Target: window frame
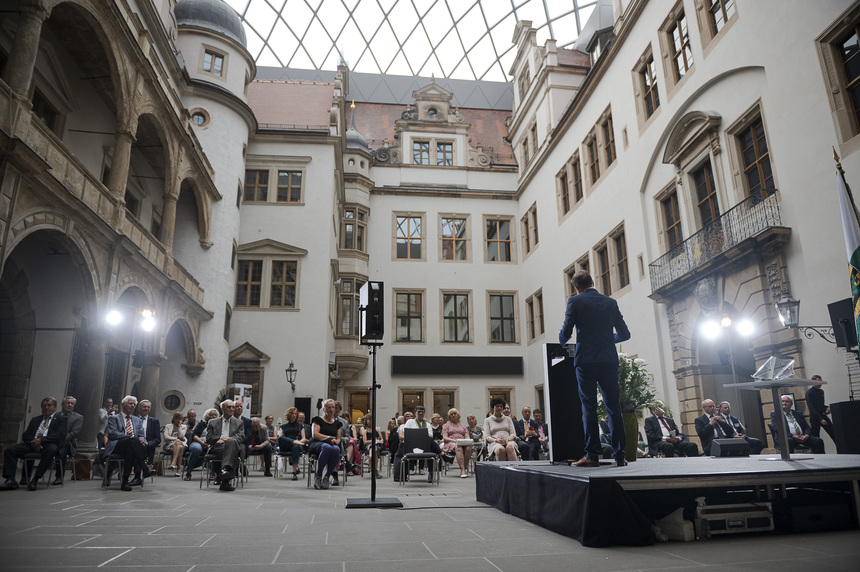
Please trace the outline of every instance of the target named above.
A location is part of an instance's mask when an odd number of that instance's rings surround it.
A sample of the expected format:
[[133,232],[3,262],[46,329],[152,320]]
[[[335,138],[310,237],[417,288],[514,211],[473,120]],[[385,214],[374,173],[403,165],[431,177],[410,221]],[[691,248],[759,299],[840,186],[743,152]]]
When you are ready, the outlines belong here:
[[[718,42],[721,39],[727,34],[739,17],[739,12],[736,0],[701,0],[703,1],[694,3],[703,52],[703,56],[707,57],[710,52]],[[717,30],[713,19],[712,10],[715,2],[724,7],[726,2],[732,3],[732,14],[725,18],[722,26]],[[721,14],[725,15],[725,10],[721,10]],[[689,31],[689,19],[688,21],[688,33]]]
[[[245,174],[242,180],[242,204],[293,207],[305,206],[308,174],[308,165],[312,158],[308,156],[299,156],[279,157],[256,155],[250,155],[246,160]],[[279,176],[281,172],[299,173],[301,181],[298,201],[279,201]],[[248,198],[248,176],[249,172],[267,172],[265,183],[259,183],[259,175],[251,187],[257,190],[253,198]]]
[[[337,324],[335,328],[335,338],[341,338],[358,339],[360,334],[359,330],[360,326],[359,310],[360,300],[360,289],[366,281],[366,277],[355,275],[348,275],[342,274],[340,277],[341,283],[337,295]],[[349,333],[344,333],[344,315],[345,303],[348,299],[352,307],[348,325]]]
[[[519,319],[518,310],[518,293],[514,291],[487,290],[486,295],[487,327],[487,343],[492,344],[520,344],[518,328]],[[511,329],[514,340],[492,340],[493,324],[494,320],[511,321]],[[511,297],[512,316],[508,317],[503,315],[495,318],[492,313],[493,299],[498,297],[501,298]]]
[[[343,207],[343,214],[341,218],[341,225],[340,250],[346,250],[367,253],[367,229],[369,214],[369,209],[360,205],[348,204]],[[347,245],[347,238],[348,232],[347,227],[353,225],[353,237],[352,246]],[[354,217],[349,217],[347,213],[353,213]],[[361,244],[357,245],[360,239]]]
[[529,208],[520,220],[520,224],[523,243],[524,259],[539,246],[539,234],[537,218],[537,207],[535,201]]
[[[308,251],[267,239],[242,245],[237,248],[234,288],[233,312],[242,311],[266,311],[291,312],[300,310],[302,266],[302,259]],[[294,306],[272,306],[273,265],[277,262],[295,262]],[[259,304],[255,305],[244,305],[238,303],[239,286],[242,275],[241,270],[243,263],[256,261],[261,263],[260,295]]]
[[[392,261],[406,262],[427,261],[427,255],[426,218],[426,213],[422,212],[400,211],[392,212]],[[398,233],[399,229],[398,218],[420,219],[420,227],[417,240],[419,241],[420,255],[414,258],[409,256],[402,258],[398,256],[398,240],[401,238]],[[407,241],[407,254],[410,253],[409,243],[415,239],[408,234],[404,237]]]
[[[213,46],[203,43],[199,61],[199,72],[222,80],[226,80],[229,58],[229,54]],[[221,62],[220,70],[216,73],[214,69],[214,65],[210,65],[210,69],[207,69],[206,58],[207,54],[213,56],[212,64],[215,63],[216,58],[220,58]]]
[[[392,344],[403,344],[408,345],[425,344],[427,340],[426,333],[426,291],[423,289],[401,288],[394,288],[392,291],[392,315],[393,319],[392,330]],[[414,315],[410,313],[401,316],[398,312],[398,297],[405,296],[409,298],[415,296],[419,296],[420,312],[416,318],[420,321],[418,334],[421,339],[398,339],[398,323],[401,318],[405,317],[409,320],[416,319]],[[407,301],[407,307],[411,309],[411,302]],[[409,331],[409,335],[412,335],[410,322]]]
[[[492,264],[508,264],[517,262],[516,253],[516,232],[513,231],[516,227],[513,217],[509,215],[483,215],[482,232],[484,256],[484,262]],[[490,260],[489,256],[490,252],[490,240],[487,234],[487,226],[490,221],[501,222],[508,222],[508,248],[509,260]],[[507,242],[499,239],[491,241],[500,244]]]
[[[473,294],[472,290],[464,290],[444,289],[440,291],[440,340],[442,344],[474,344],[474,317]],[[466,297],[467,311],[466,321],[467,329],[466,335],[467,339],[463,340],[455,339],[457,340],[447,339],[447,330],[446,325],[449,320],[462,320],[465,318],[456,315],[450,318],[445,314],[446,308],[446,298],[447,296]]]
[[528,341],[533,342],[545,335],[545,319],[543,307],[543,296],[541,288],[526,298],[526,320]]
[[815,41],[820,63],[823,69],[823,75],[829,95],[828,99],[835,128],[841,156],[845,157],[860,148],[860,116],[860,111],[855,112],[841,55],[841,45],[856,32],[860,38],[860,4],[855,4],[839,16]]
[[[440,213],[437,215],[438,225],[438,235],[437,246],[439,255],[437,261],[447,263],[469,263],[472,261],[471,214],[449,213]],[[444,236],[444,224],[446,220],[463,220],[465,236],[460,238],[454,236],[450,237]],[[453,242],[453,251],[456,257],[452,259],[445,258],[446,247],[445,245],[446,241]],[[464,249],[465,259],[456,259],[457,243],[461,241],[464,243]]]
[[[274,193],[275,191],[274,202],[280,204],[300,204],[304,202],[304,173],[301,169],[280,168],[276,170]],[[281,173],[289,173],[289,182],[285,187],[280,184]],[[287,200],[281,200],[281,188],[287,189]],[[294,175],[298,175],[300,180],[298,187],[292,185]],[[293,190],[298,188],[298,196],[297,200],[293,200]]]

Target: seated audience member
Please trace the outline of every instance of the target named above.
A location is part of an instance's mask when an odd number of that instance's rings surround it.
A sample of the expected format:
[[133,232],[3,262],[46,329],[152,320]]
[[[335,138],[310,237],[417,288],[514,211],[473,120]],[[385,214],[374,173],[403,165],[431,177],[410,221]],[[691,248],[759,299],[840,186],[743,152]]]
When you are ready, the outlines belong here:
[[[361,456],[357,440],[352,433],[351,422],[349,414],[342,411],[342,406],[339,401],[335,401],[336,414],[342,426],[341,439],[341,449],[346,455],[346,461],[344,469],[347,473],[360,474]],[[338,475],[336,470],[332,475],[331,485],[335,486],[339,485]]]
[[816,374],[811,377],[811,381],[819,383],[808,388],[806,392],[806,401],[809,412],[809,423],[812,436],[819,437],[821,427],[825,430],[835,442],[835,438],[832,421],[828,414],[830,414],[830,408],[825,402],[824,390],[821,389],[823,382],[821,375]]
[[[795,446],[799,444],[809,446],[814,454],[824,454],[824,444],[822,439],[811,434],[811,428],[807,423],[803,414],[793,408],[794,401],[792,395],[782,395],[781,400],[782,412],[771,411],[771,421],[775,431],[775,442],[779,445],[778,432],[784,430],[788,436],[790,452],[794,451]],[[779,412],[783,422],[778,421]]]
[[469,436],[476,443],[477,443],[483,440],[483,428],[477,424],[477,420],[476,415],[470,414],[466,417]]
[[99,450],[103,449],[107,441],[106,428],[109,416],[113,414],[113,402],[112,398],[106,398],[103,403],[103,407],[99,409],[98,415],[99,417],[99,422],[97,432],[97,446]]
[[517,444],[521,456],[523,460],[538,460],[540,453],[540,446],[536,431],[534,422],[531,418],[532,413],[530,406],[525,406],[522,410],[522,419],[514,421],[516,431],[516,435],[518,439]]
[[328,489],[331,477],[337,469],[340,459],[343,424],[336,414],[336,402],[330,398],[323,402],[323,415],[314,417],[312,421],[312,439],[309,449],[309,455],[317,457],[316,473],[314,479],[314,489]]
[[602,449],[601,456],[605,459],[613,459],[613,450],[611,444],[610,428],[606,417],[599,419],[598,424],[600,444]]
[[757,438],[750,437],[746,434],[746,430],[742,423],[735,417],[731,415],[731,406],[728,401],[724,401],[719,404],[719,413],[734,430],[736,437],[745,439],[750,446],[751,454],[759,455],[763,448],[763,443]]
[[193,470],[202,463],[202,457],[208,449],[208,445],[206,441],[208,434],[208,422],[218,417],[218,410],[211,408],[205,411],[202,420],[197,423],[191,436],[188,440],[189,456],[188,462],[183,480],[190,481]]
[[442,440],[442,428],[444,424],[444,421],[439,413],[434,413],[431,417],[431,427],[433,435],[434,440],[441,446]]
[[714,439],[732,438],[735,437],[735,431],[718,413],[714,401],[710,399],[706,399],[702,401],[703,415],[695,419],[695,427],[701,442],[703,451],[705,455],[711,455],[711,446]]
[[280,435],[277,442],[279,451],[283,455],[289,452],[290,456],[290,463],[292,467],[292,473],[291,480],[296,481],[298,478],[298,464],[305,447],[309,442],[305,429],[303,424],[298,421],[299,417],[299,413],[296,407],[290,407],[285,413],[285,423],[280,426]]
[[251,437],[251,419],[247,417],[243,416],[243,402],[240,400],[234,400],[234,409],[233,416],[242,421],[244,430],[243,443],[241,450],[242,458],[246,458],[247,454],[247,447]]
[[[76,398],[70,396],[66,396],[61,403],[61,415],[65,417],[67,430],[65,439],[59,444],[57,455],[65,461],[66,458],[74,458],[77,448],[77,439],[83,425],[83,416],[73,411],[76,404]],[[56,472],[56,478],[51,485],[62,485],[61,467],[57,467]],[[74,471],[74,464],[71,469]]]
[[[298,422],[303,426],[305,433],[306,438],[310,441],[312,437],[311,429],[312,429],[310,424],[306,423],[306,416],[303,411],[299,411],[298,416]],[[304,448],[307,450],[307,447]]]
[[206,441],[209,446],[209,454],[215,455],[220,462],[221,468],[219,475],[220,485],[220,490],[229,492],[236,489],[231,482],[238,467],[238,461],[243,448],[245,431],[242,419],[234,416],[235,404],[232,400],[226,400],[221,403],[222,415],[209,421]]
[[389,452],[389,463],[393,464],[400,445],[398,427],[405,422],[404,418],[402,415],[390,420],[389,421],[388,428],[386,432],[386,447]]
[[664,457],[682,456],[695,457],[699,455],[698,447],[695,443],[691,443],[684,434],[679,431],[673,419],[665,417],[661,404],[655,404],[652,408],[653,415],[645,419],[645,432],[648,440],[650,456],[657,456],[660,452]]
[[274,424],[274,419],[273,415],[266,415],[264,418],[265,427],[268,437],[268,439],[274,449],[277,447],[277,441],[278,437],[277,428]]
[[181,476],[181,463],[185,448],[186,440],[187,425],[182,421],[183,417],[182,413],[177,412],[172,416],[172,421],[163,428],[162,435],[164,443],[163,450],[172,454],[171,463],[167,470],[175,470],[175,476]]
[[152,466],[156,449],[161,442],[161,429],[159,420],[149,415],[151,408],[151,402],[148,400],[141,400],[138,406],[138,413],[143,431],[147,443],[147,454],[146,461],[147,465]]
[[248,455],[258,455],[262,456],[265,470],[264,477],[272,477],[271,467],[272,461],[272,446],[268,438],[268,433],[258,417],[251,418],[252,424],[252,429],[250,441],[248,444]]
[[189,409],[183,421],[186,426],[186,434],[188,435],[192,434],[197,424],[197,415],[195,409]]
[[448,421],[443,425],[442,430],[443,443],[442,447],[443,451],[454,454],[458,465],[460,469],[460,478],[468,478],[468,464],[471,457],[471,446],[463,447],[457,445],[457,439],[469,439],[469,431],[467,426],[462,424],[459,411],[453,407],[448,413]]
[[[131,491],[133,486],[142,485],[142,479],[148,478],[152,471],[146,463],[148,452],[148,443],[139,417],[133,414],[137,405],[137,398],[129,395],[123,398],[121,405],[121,412],[109,418],[107,429],[108,442],[105,447],[104,452],[106,458],[113,454],[123,457],[121,491]],[[129,477],[133,468],[135,472],[135,479],[129,482]],[[110,483],[110,468],[108,465],[108,476],[107,483]]]
[[[414,418],[409,418],[402,427],[400,435],[401,441],[405,439],[404,429],[413,429],[418,428],[427,430],[428,434],[431,438],[428,444],[431,452],[437,455],[442,455],[441,447],[432,438],[433,434],[431,425],[425,418],[425,409],[423,405],[416,405],[414,412]],[[428,470],[428,482],[432,483],[433,479],[433,473],[434,463],[430,462]],[[399,469],[399,464],[395,463],[395,470]]]
[[27,488],[32,491],[36,490],[38,482],[50,466],[66,436],[67,428],[67,418],[57,413],[57,400],[51,397],[46,397],[41,402],[41,414],[32,418],[23,434],[21,443],[8,447],[3,454],[4,459],[3,474],[5,482],[0,486],[0,490],[13,490],[18,488],[18,484],[15,479],[18,459],[30,453],[39,453],[41,457],[35,473],[27,483]]
[[381,477],[382,459],[380,452],[385,446],[385,440],[379,428],[373,425],[373,415],[369,413],[364,416],[357,436],[361,446],[362,454],[369,456],[369,467],[372,462],[372,453],[371,449],[375,431],[377,462],[378,460],[378,467],[376,474],[377,479]]
[[514,423],[509,416],[504,415],[505,403],[501,398],[497,397],[492,400],[493,415],[486,418],[484,422],[483,433],[487,443],[489,456],[495,454],[496,461],[517,460]]
[[536,431],[541,448],[544,453],[549,451],[548,443],[549,437],[548,425],[543,422],[543,412],[539,409],[535,409],[533,412]]

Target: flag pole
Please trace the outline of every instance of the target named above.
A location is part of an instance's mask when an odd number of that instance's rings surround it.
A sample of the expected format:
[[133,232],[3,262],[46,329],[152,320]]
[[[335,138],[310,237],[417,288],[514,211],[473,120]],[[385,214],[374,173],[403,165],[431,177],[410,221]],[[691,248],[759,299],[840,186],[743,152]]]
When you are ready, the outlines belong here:
[[841,165],[840,158],[835,149],[835,147],[832,147],[833,151],[833,157],[836,163],[836,166],[839,174],[842,178],[848,197],[850,201],[855,219],[860,226],[860,216],[850,188],[845,178],[845,173]]

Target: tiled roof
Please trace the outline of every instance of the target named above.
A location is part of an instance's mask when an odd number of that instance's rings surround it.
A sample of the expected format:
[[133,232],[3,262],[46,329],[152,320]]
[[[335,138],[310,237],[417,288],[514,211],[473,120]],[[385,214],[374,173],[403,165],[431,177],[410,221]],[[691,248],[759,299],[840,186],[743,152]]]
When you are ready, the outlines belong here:
[[561,48],[558,48],[557,57],[559,65],[568,66],[581,66],[590,67],[591,63],[589,54],[580,51]]
[[260,129],[301,129],[328,130],[331,105],[334,91],[334,84],[327,82],[255,80],[248,87],[247,100],[257,119]]

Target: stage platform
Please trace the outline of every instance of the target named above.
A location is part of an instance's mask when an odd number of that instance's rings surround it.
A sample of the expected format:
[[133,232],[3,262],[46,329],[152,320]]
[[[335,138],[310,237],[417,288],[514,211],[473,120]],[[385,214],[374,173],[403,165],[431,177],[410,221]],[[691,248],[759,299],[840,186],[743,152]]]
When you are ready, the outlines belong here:
[[860,455],[799,455],[797,460],[785,461],[774,455],[752,457],[640,459],[624,467],[615,467],[614,463],[584,469],[563,465],[553,465],[546,461],[477,463],[476,472],[476,499],[502,511],[578,540],[583,546],[644,545],[654,543],[651,523],[683,506],[686,519],[693,521],[697,497],[705,497],[706,505],[722,505],[768,501],[772,503],[775,531],[836,529],[857,526],[860,509]]

